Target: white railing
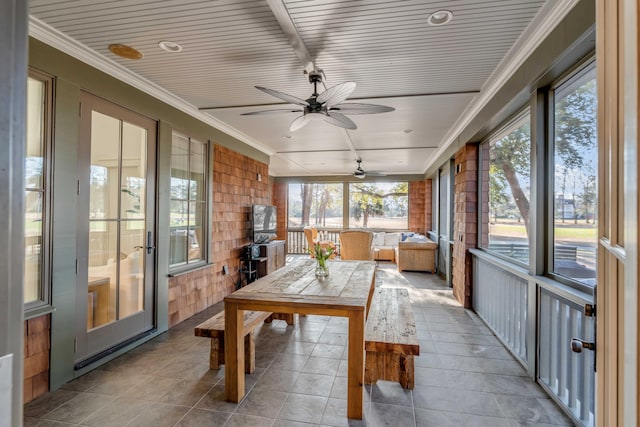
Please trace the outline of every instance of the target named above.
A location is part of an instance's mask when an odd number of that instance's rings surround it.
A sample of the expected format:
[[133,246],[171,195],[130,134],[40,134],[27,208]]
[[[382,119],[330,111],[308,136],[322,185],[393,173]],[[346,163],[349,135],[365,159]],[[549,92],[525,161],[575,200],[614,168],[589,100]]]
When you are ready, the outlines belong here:
[[592,426],[594,422],[594,394],[595,390],[594,359],[595,352],[586,349],[581,353],[574,353],[570,347],[570,341],[573,337],[593,342],[594,336],[594,318],[583,316],[583,306],[556,295],[548,289],[541,289],[539,297],[540,322],[539,327],[539,380],[551,392],[586,426]]
[[[292,254],[308,254],[308,244],[302,228],[289,228],[287,231],[287,253]],[[339,236],[342,229],[319,229],[320,240],[326,240],[331,241],[336,244],[337,253],[339,254],[339,247],[340,243]]]
[[516,357],[526,364],[528,357],[527,334],[527,306],[528,302],[527,281],[509,272],[494,265],[474,257],[473,284],[473,305],[476,312],[503,342]]
[[[569,345],[573,337],[593,342],[595,337],[595,319],[584,315],[583,308],[587,303],[593,304],[594,297],[544,277],[530,275],[526,270],[478,250],[473,250],[473,301],[474,309],[514,355],[523,362],[531,376],[535,375],[538,382],[571,416],[576,424],[588,427],[594,425],[595,389],[594,352],[586,349],[579,353],[573,353]],[[537,301],[529,301],[535,297]]]

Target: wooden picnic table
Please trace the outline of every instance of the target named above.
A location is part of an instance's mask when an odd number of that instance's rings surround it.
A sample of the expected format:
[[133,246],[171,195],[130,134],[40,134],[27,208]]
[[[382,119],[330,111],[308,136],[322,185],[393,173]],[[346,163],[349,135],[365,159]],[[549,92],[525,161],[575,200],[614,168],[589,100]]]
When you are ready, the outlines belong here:
[[375,285],[375,261],[328,261],[330,273],[328,277],[320,279],[315,276],[315,259],[301,258],[225,297],[225,391],[227,401],[239,403],[245,394],[243,316],[244,310],[265,311],[269,312],[310,314],[345,317],[349,319],[348,334],[348,372],[347,417],[362,420],[364,391],[364,338],[366,317]]

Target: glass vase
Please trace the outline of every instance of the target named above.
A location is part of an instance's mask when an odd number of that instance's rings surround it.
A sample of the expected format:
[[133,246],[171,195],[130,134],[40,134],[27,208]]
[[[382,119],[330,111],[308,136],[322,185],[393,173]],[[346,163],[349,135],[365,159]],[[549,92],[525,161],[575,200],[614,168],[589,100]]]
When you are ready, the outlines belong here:
[[315,271],[315,275],[320,278],[323,278],[329,275],[329,271],[328,266],[326,260],[317,259],[316,267]]

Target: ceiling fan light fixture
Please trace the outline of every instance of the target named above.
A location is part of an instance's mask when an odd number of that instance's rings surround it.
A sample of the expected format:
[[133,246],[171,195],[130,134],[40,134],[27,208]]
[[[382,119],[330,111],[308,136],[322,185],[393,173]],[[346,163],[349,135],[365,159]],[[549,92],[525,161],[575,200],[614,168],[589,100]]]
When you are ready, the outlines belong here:
[[177,43],[171,41],[165,40],[158,42],[158,45],[161,49],[171,53],[181,52],[183,50],[182,46]]
[[444,25],[448,23],[452,20],[453,16],[453,12],[446,10],[439,10],[433,13],[427,18],[427,23],[432,26],[440,26]]

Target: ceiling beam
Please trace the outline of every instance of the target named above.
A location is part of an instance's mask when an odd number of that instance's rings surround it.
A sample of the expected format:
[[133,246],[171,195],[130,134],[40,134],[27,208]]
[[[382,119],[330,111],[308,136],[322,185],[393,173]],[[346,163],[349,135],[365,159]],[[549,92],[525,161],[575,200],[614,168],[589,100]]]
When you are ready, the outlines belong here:
[[272,12],[289,41],[296,54],[300,60],[305,71],[308,72],[315,71],[316,67],[315,63],[298,32],[297,28],[284,4],[283,0],[267,0],[267,3]]

